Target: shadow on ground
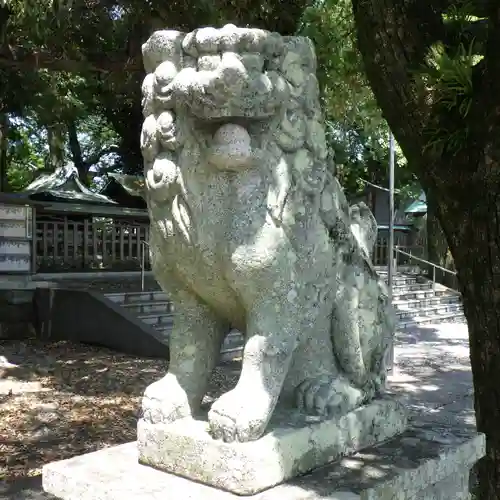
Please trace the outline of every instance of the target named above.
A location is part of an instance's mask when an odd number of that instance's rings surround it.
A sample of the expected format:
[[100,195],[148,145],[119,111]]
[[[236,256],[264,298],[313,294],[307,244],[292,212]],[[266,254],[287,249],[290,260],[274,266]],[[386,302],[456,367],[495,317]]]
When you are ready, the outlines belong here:
[[400,395],[409,408],[412,419],[429,422],[446,420],[450,424],[457,424],[475,426],[475,420],[473,408],[473,384],[469,358],[468,335],[467,325],[463,323],[442,323],[444,324],[422,326],[399,332],[396,339],[394,374],[389,377],[391,390]]
[[0,481],[0,500],[55,500],[57,498],[44,492],[42,486],[42,479],[40,475],[36,477],[28,477],[22,478],[14,482],[10,482]]

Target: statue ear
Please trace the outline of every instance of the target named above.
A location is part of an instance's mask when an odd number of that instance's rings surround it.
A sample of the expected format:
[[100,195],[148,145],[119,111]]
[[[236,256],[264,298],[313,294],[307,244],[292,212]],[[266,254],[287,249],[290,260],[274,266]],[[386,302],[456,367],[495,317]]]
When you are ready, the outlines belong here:
[[366,256],[369,257],[373,250],[377,235],[377,222],[371,211],[363,201],[358,204],[353,205],[348,209],[351,217],[351,227],[353,234]]
[[349,214],[353,223],[360,223],[360,216],[361,214],[360,209],[360,205],[356,204],[355,204],[349,207]]
[[372,212],[368,206],[363,202],[360,205],[360,218],[364,221],[364,225],[367,227],[366,231],[370,234],[370,238],[374,241],[376,240],[378,229],[378,225],[376,220]]

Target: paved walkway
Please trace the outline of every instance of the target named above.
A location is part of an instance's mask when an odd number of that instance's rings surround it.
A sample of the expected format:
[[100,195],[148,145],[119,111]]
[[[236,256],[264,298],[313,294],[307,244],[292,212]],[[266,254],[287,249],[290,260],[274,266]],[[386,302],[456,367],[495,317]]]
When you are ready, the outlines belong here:
[[[395,353],[395,372],[389,379],[393,391],[401,396],[408,406],[413,424],[418,425],[424,423],[447,423],[474,426],[475,422],[472,397],[473,393],[469,358],[467,325],[463,324],[441,324],[424,326],[412,329],[398,335]],[[0,484],[0,500],[50,500],[54,498],[43,493],[41,486],[41,477],[23,480],[10,485]]]
[[428,423],[437,422],[475,426],[475,417],[473,407],[473,386],[469,355],[467,325],[462,323],[445,323],[436,325],[428,325],[414,328],[398,335],[395,353],[395,373],[389,378],[392,389],[402,397],[410,409],[410,418],[416,423]]

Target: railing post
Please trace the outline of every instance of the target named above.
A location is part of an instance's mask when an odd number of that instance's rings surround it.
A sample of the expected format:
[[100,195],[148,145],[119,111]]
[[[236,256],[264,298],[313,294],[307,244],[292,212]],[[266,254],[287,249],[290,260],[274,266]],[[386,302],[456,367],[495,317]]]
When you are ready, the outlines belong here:
[[31,273],[36,275],[37,269],[37,249],[38,237],[36,217],[36,208],[32,207],[31,211],[31,215],[32,219],[31,224],[32,229],[31,234],[31,248],[32,252],[31,257]]
[[89,258],[88,259],[89,253],[89,222],[87,218],[84,219],[83,232],[83,270],[86,271]]
[[[393,299],[393,293],[394,263],[394,222],[395,218],[394,201],[394,177],[395,155],[395,144],[394,137],[391,131],[389,133],[389,145],[390,149],[389,160],[389,243],[388,282],[391,304]],[[389,365],[389,373],[394,374],[395,355],[394,344],[394,336],[389,340],[391,341]]]
[[436,268],[437,267],[433,266],[433,291],[437,290],[436,289]]
[[145,264],[145,245],[143,240],[141,243],[141,291],[144,291],[145,279],[145,268],[144,270]]
[[68,221],[68,217],[64,215],[63,236],[63,256],[64,266],[68,265],[69,257],[69,236]]

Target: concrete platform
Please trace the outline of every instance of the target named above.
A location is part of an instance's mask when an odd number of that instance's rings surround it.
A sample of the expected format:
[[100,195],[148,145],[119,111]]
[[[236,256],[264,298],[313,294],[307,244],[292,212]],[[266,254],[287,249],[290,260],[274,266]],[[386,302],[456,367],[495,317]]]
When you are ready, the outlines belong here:
[[[485,447],[484,435],[458,429],[448,429],[434,426],[411,429],[383,444],[369,448],[313,472],[255,495],[243,497],[249,500],[385,500],[389,499],[406,500],[467,500],[469,471],[473,464],[484,455]],[[139,464],[137,446],[134,442],[46,465],[43,469],[43,486],[46,491],[63,500],[241,500],[241,496],[227,492]]]
[[259,492],[372,445],[385,441],[403,432],[407,426],[407,415],[403,406],[396,399],[388,397],[374,401],[343,416],[326,420],[316,417],[308,417],[297,411],[276,411],[268,427],[268,431],[261,439],[246,443],[225,443],[210,437],[207,420],[183,419],[169,425],[152,425],[139,420],[137,438],[140,462],[171,473],[240,495],[250,495]]

